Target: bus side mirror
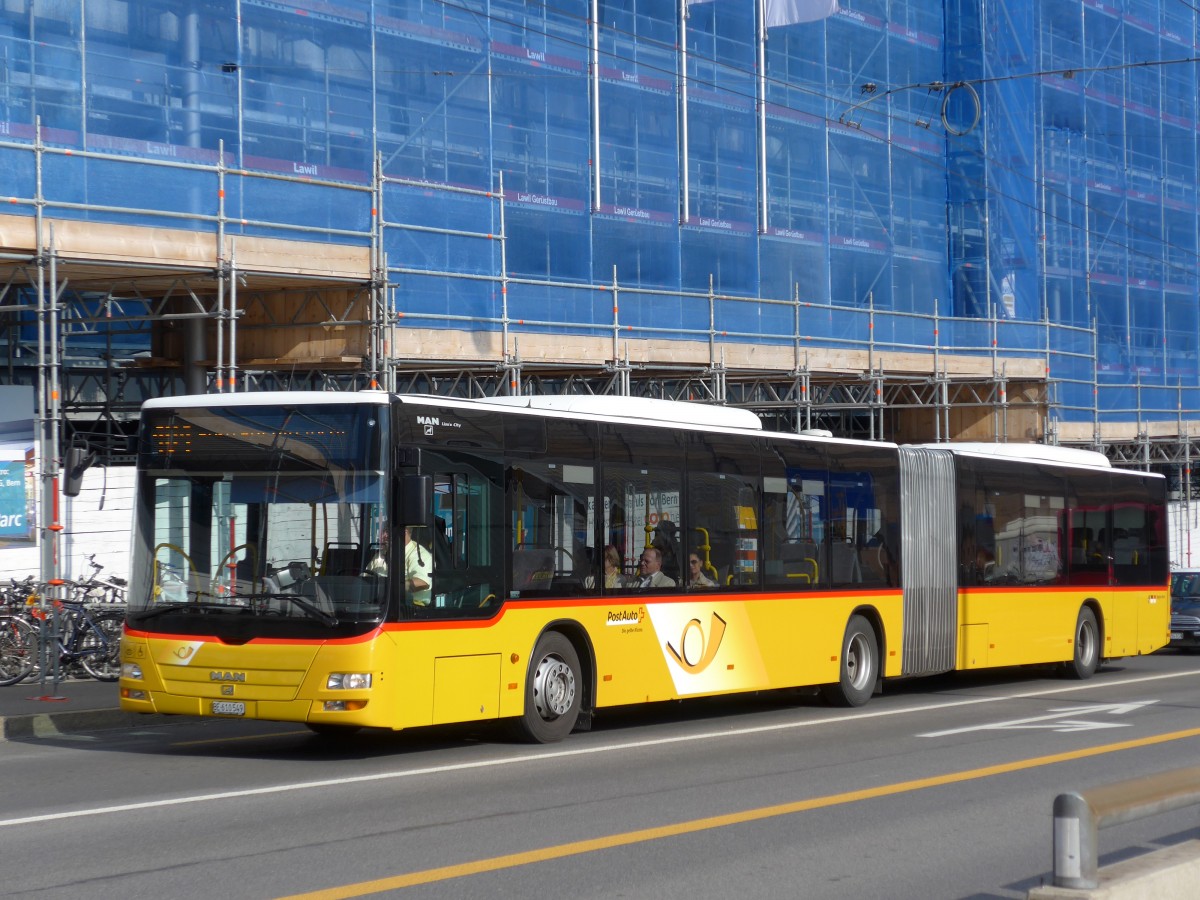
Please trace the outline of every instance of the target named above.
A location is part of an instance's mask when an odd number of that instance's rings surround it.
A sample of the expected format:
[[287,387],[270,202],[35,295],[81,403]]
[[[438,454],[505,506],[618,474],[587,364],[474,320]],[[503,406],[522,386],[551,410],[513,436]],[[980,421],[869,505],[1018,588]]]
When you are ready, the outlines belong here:
[[81,490],[81,484],[84,473],[95,460],[95,453],[89,451],[83,447],[73,446],[68,448],[64,463],[64,479],[62,489],[64,495],[70,497],[78,496]]
[[399,521],[408,526],[429,526],[432,522],[431,512],[433,492],[433,481],[430,475],[405,475],[400,478]]

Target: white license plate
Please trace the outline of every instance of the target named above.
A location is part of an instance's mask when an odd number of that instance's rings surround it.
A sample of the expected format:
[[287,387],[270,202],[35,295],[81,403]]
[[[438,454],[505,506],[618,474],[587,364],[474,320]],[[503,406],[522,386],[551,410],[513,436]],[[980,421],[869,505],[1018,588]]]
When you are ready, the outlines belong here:
[[1179,640],[1183,638],[1183,634],[1180,632],[1171,632],[1170,637],[1171,640]]
[[245,714],[245,703],[240,701],[212,701],[212,714],[217,715],[242,716]]

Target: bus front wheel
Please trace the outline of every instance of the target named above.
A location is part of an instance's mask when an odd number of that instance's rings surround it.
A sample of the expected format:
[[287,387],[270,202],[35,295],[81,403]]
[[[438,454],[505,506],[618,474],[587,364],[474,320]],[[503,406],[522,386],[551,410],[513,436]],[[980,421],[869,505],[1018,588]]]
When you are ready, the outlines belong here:
[[582,683],[580,663],[574,647],[566,637],[556,632],[549,632],[540,638],[531,657],[526,679],[523,715],[513,721],[513,732],[518,739],[539,743],[555,742],[564,739],[574,728],[580,714]]
[[866,618],[860,615],[854,615],[849,620],[843,640],[840,662],[840,677],[838,682],[822,686],[822,694],[831,705],[845,707],[858,707],[866,704],[873,694],[879,671],[879,657],[878,642],[873,628]]
[[1081,680],[1089,679],[1097,670],[1100,662],[1100,643],[1098,623],[1094,612],[1089,606],[1082,606],[1078,615],[1073,638],[1074,652],[1072,661],[1064,665],[1065,673],[1069,676]]

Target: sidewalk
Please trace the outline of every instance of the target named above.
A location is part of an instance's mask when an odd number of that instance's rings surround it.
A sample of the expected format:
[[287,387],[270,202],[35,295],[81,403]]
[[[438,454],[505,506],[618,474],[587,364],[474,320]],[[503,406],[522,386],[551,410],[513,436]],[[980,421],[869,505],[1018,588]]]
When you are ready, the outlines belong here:
[[119,727],[146,719],[135,714],[122,712],[119,708],[118,685],[90,680],[71,680],[60,682],[56,687],[48,680],[44,683],[36,681],[0,687],[0,741],[24,737],[51,736],[61,733]]

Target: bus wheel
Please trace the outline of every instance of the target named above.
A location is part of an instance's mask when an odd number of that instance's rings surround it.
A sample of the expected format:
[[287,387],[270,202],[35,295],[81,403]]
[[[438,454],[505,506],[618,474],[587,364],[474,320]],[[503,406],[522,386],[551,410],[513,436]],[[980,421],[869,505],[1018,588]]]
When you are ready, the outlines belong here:
[[555,742],[563,739],[573,730],[580,713],[582,683],[578,656],[571,642],[559,632],[548,632],[538,641],[527,672],[523,715],[513,721],[513,731],[519,739],[539,743]]
[[821,686],[822,694],[832,706],[857,707],[866,704],[873,693],[879,670],[879,658],[878,644],[874,630],[865,617],[855,614],[849,620],[843,641],[840,668],[840,678],[838,682]]
[[1064,666],[1067,675],[1083,681],[1089,678],[1098,670],[1100,659],[1100,651],[1099,630],[1094,612],[1089,606],[1082,606],[1079,612],[1074,633],[1074,651],[1073,660]]

